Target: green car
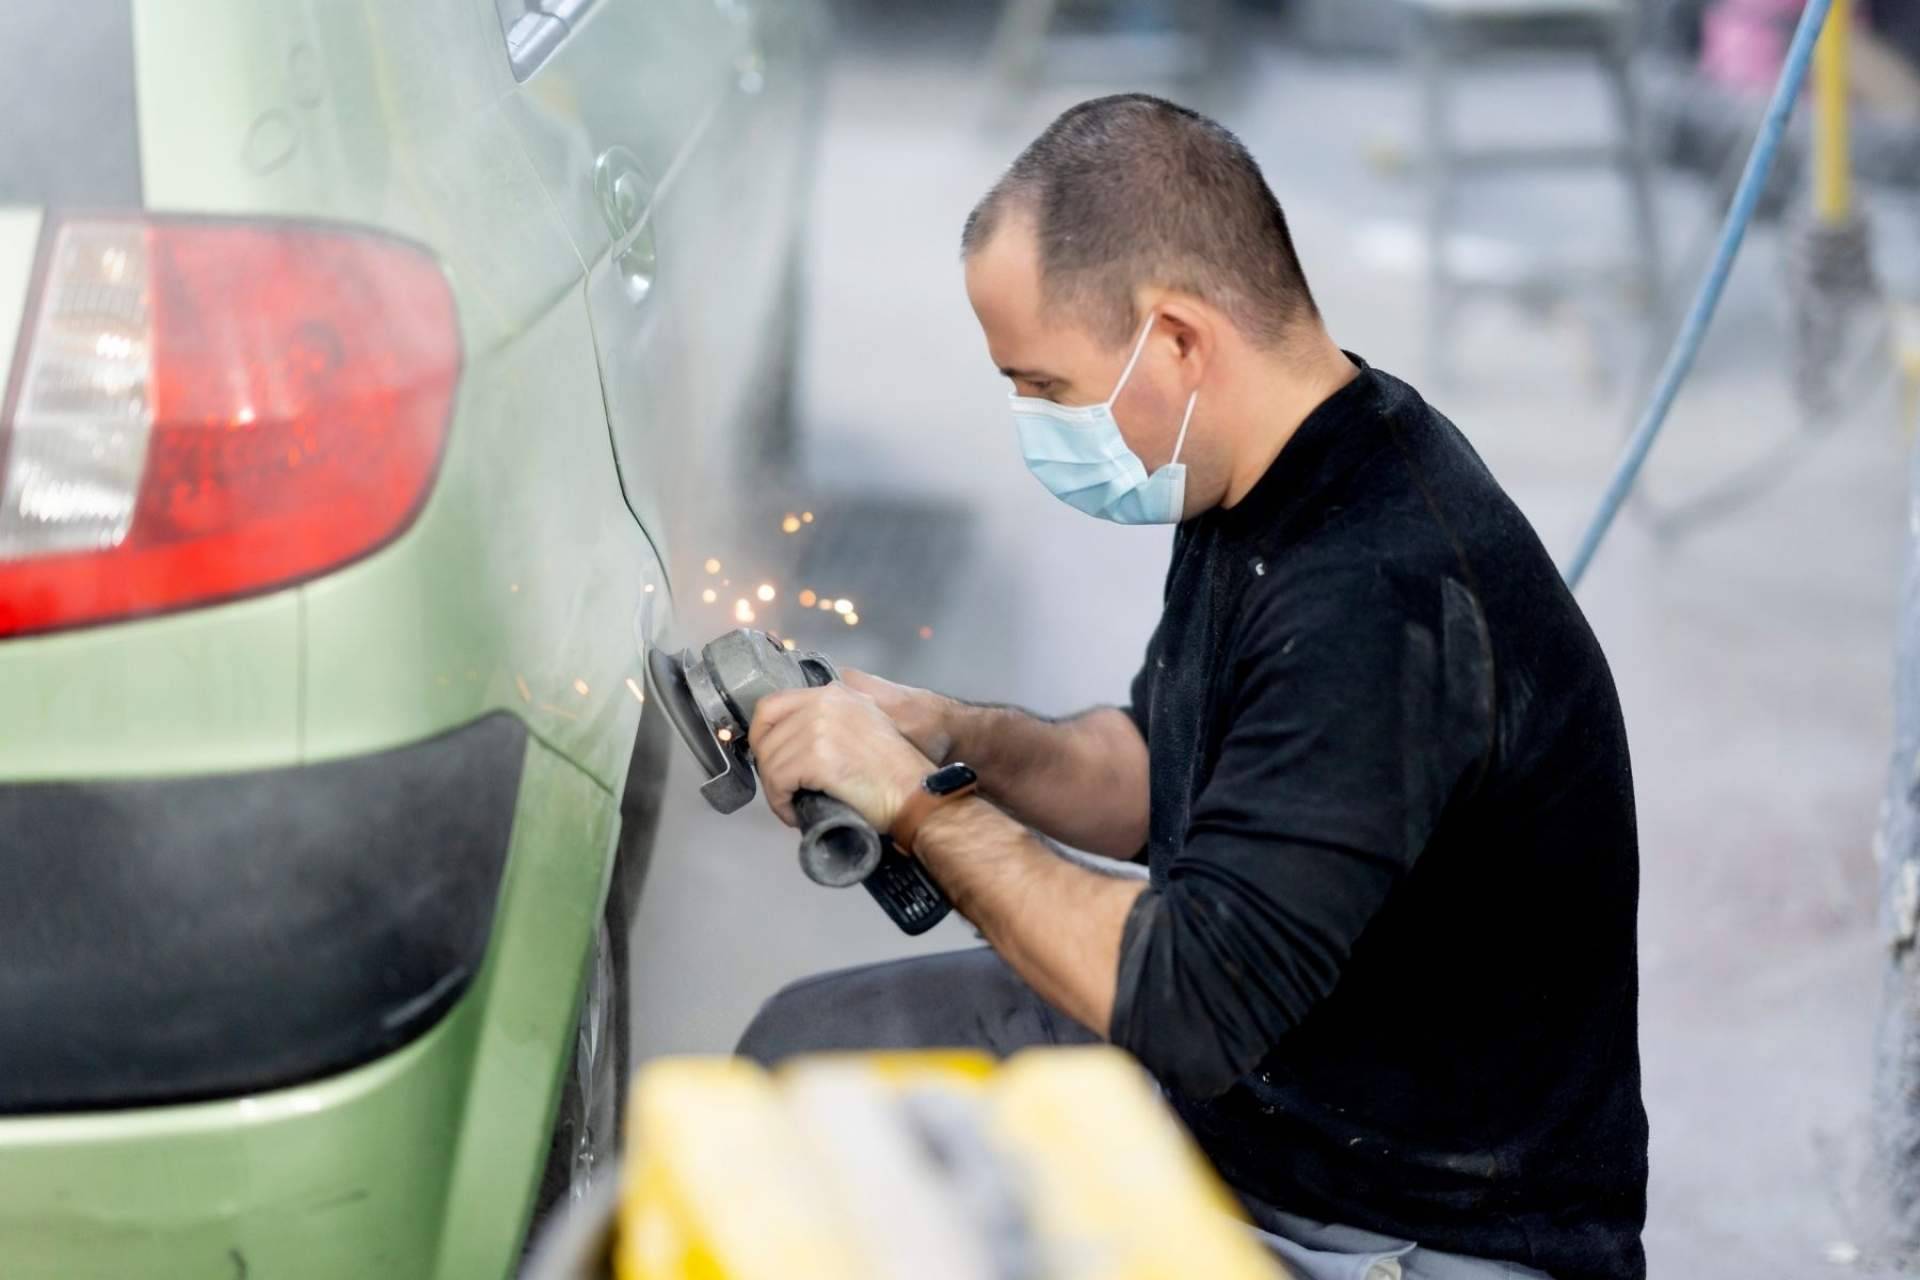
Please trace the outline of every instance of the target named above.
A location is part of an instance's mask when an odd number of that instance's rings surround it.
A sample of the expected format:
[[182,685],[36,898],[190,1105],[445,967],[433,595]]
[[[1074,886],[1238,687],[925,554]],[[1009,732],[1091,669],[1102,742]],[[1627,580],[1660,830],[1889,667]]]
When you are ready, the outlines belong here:
[[5,0],[0,28],[0,359],[8,360],[0,416],[0,1276],[27,1277],[501,1278],[514,1271],[531,1223],[608,1172],[627,1060],[626,937],[645,870],[669,747],[641,682],[646,648],[670,625],[673,550],[718,520],[755,459],[781,449],[798,241],[827,33],[816,4],[777,0]]

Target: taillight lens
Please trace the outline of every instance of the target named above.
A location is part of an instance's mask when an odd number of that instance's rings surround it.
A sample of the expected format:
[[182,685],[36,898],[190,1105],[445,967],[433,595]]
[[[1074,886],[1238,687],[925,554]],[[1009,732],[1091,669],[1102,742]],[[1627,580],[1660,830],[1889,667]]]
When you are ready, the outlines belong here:
[[367,233],[293,225],[95,219],[62,223],[53,238],[38,305],[24,343],[12,414],[0,427],[0,637],[183,608],[291,584],[365,555],[404,531],[425,501],[443,449],[461,361],[456,312],[446,279],[431,256],[410,245]]

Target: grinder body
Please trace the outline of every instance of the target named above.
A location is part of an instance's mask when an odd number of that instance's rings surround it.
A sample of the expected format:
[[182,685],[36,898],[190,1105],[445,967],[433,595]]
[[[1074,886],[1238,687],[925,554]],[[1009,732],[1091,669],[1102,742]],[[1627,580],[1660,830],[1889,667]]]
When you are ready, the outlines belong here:
[[[775,692],[823,685],[838,680],[838,672],[823,654],[791,652],[770,633],[743,628],[725,633],[698,650],[689,648],[676,656],[656,648],[648,654],[648,680],[657,699],[708,776],[701,786],[702,795],[717,811],[730,814],[753,800],[757,790],[748,733],[760,700]],[[917,861],[901,854],[854,809],[824,793],[802,790],[793,799],[802,830],[799,853],[802,869],[814,882],[834,888],[862,884],[902,930],[915,935],[933,927],[951,909],[946,897]]]

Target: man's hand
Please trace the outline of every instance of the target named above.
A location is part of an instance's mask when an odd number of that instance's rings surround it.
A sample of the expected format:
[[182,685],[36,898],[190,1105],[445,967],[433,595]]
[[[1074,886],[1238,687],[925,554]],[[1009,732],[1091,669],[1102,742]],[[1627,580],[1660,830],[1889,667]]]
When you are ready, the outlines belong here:
[[[1112,1019],[1123,925],[1146,883],[1097,873],[1057,856],[1019,822],[977,796],[939,807],[915,835],[915,856],[927,867],[961,913],[1044,999],[1084,1025],[1105,1035]],[[748,736],[771,809],[788,825],[797,825],[792,803],[796,790],[823,791],[852,806],[880,832],[889,831],[904,803],[934,767],[920,746],[942,746],[937,696],[852,672],[846,682],[767,695],[759,703]],[[1113,711],[1133,740],[1139,740],[1130,720]],[[1144,761],[1140,762],[1140,808],[1144,810]]]
[[1056,721],[1003,705],[969,703],[923,689],[897,684],[854,669],[843,673],[848,688],[872,699],[906,738],[936,765],[964,759],[978,774],[982,794],[1014,818],[1065,844],[1120,860],[1136,857],[1148,839],[1149,756],[1143,735],[1129,715],[1115,708],[1098,708]]
[[849,669],[844,672],[844,681],[851,689],[872,699],[902,734],[932,762],[942,764],[950,758],[953,748],[953,735],[944,713],[952,704],[950,700],[928,690],[903,685],[857,670]]
[[759,702],[748,737],[771,809],[788,825],[799,825],[791,803],[796,790],[825,791],[859,811],[880,833],[889,830],[903,803],[934,767],[897,729],[873,698],[840,683],[767,695]]

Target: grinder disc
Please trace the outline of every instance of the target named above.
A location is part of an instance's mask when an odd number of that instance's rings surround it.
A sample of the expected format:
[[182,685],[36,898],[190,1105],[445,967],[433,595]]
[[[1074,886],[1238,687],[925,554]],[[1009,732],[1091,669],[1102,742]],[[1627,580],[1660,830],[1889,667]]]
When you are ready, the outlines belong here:
[[700,713],[688,685],[682,658],[655,646],[647,653],[646,678],[650,692],[709,778],[727,773],[729,765],[709,726]]

